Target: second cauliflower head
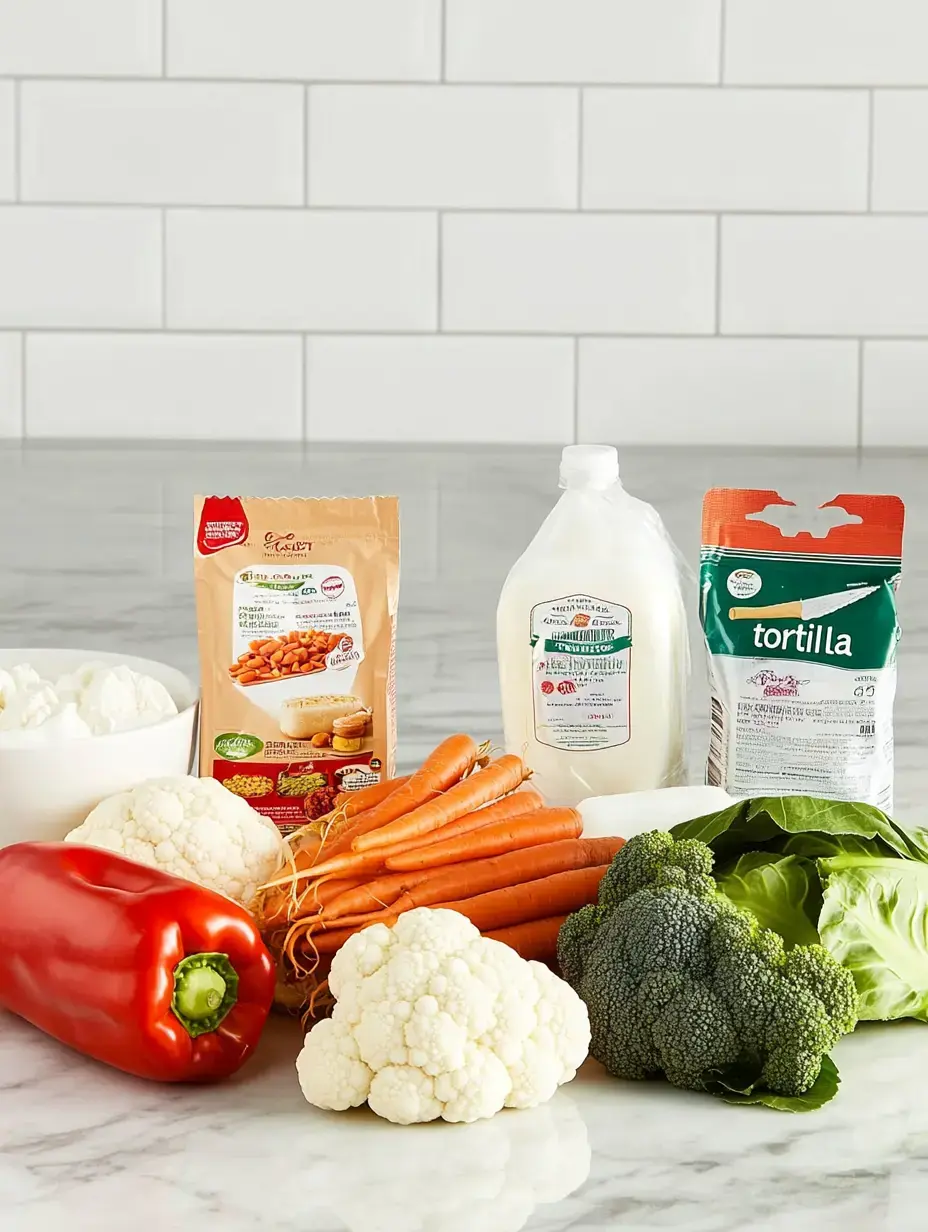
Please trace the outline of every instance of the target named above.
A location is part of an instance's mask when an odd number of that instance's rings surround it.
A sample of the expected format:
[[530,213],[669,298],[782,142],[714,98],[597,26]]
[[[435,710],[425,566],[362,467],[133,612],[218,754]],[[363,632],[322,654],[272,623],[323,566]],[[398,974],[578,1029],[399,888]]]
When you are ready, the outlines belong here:
[[66,841],[101,847],[173,875],[202,884],[248,907],[259,887],[282,865],[286,849],[277,827],[214,779],[179,776],[153,779],[101,801],[82,824],[66,836]]
[[853,977],[820,946],[798,946],[787,953],[780,935],[761,928],[751,914],[734,906],[718,891],[712,874],[713,856],[707,845],[694,839],[675,842],[668,833],[654,831],[632,838],[614,859],[601,884],[598,903],[569,916],[559,934],[559,960],[566,978],[588,1004],[592,1031],[591,1054],[618,1078],[642,1079],[663,1073],[675,1086],[700,1090],[733,1067],[748,1067],[764,1087],[780,1095],[795,1096],[808,1091],[817,1080],[823,1059],[840,1037],[855,1027],[857,998]]
[[351,936],[332,961],[328,987],[337,1001],[331,1017],[316,1024],[307,1036],[296,1066],[306,1100],[320,1108],[341,1110],[367,1103],[380,1116],[401,1125],[436,1120],[470,1122],[493,1115],[504,1107],[527,1109],[550,1099],[559,1085],[571,1080],[588,1053],[590,1034],[587,1009],[575,992],[541,963],[525,961],[505,944],[484,938],[470,921],[452,910],[421,908],[404,913],[393,927],[377,924]]

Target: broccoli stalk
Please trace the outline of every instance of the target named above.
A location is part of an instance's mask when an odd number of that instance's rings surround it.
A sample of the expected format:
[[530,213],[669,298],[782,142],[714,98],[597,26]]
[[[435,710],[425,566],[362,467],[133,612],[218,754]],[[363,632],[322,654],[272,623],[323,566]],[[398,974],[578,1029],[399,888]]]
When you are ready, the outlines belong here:
[[720,1091],[728,1074],[750,1075],[750,1084],[786,1098],[807,1094],[818,1080],[824,1058],[842,1035],[853,1030],[857,1019],[857,996],[853,978],[821,945],[799,946],[786,953],[783,940],[719,893],[712,875],[713,855],[707,844],[691,839],[675,842],[669,834],[657,830],[631,839],[616,856],[600,885],[598,902],[568,917],[559,934],[558,957],[564,976],[588,1005],[592,1034],[591,1052],[615,1077],[640,1080],[662,1074],[673,1084],[687,1089]]

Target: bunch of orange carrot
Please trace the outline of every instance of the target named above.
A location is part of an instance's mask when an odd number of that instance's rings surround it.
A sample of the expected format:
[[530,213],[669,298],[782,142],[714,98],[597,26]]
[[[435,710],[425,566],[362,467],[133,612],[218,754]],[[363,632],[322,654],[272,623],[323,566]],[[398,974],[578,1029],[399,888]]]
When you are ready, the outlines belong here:
[[356,931],[377,923],[393,924],[402,912],[421,906],[450,908],[467,916],[484,934],[512,945],[523,957],[554,962],[558,928],[567,914],[595,898],[597,886],[622,839],[583,840],[581,819],[574,809],[546,808],[540,794],[528,784],[530,773],[521,758],[508,754],[491,759],[487,747],[460,733],[443,741],[411,776],[382,783],[339,800],[321,835],[308,829],[291,838],[292,857],[289,868],[263,887],[254,909],[267,936],[278,939],[280,950],[298,975],[311,971]]

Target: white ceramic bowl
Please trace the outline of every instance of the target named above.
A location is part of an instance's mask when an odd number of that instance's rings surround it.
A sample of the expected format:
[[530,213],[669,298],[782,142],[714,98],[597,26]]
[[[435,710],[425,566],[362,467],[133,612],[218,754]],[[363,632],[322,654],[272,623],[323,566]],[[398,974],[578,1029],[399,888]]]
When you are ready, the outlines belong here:
[[57,741],[29,747],[4,747],[0,743],[0,847],[21,841],[62,840],[104,798],[153,777],[189,774],[195,747],[197,690],[188,678],[174,668],[152,660],[109,652],[49,649],[1,649],[0,670],[28,662],[42,677],[54,680],[88,662],[126,666],[157,679],[169,691],[180,713],[150,726],[101,736]]

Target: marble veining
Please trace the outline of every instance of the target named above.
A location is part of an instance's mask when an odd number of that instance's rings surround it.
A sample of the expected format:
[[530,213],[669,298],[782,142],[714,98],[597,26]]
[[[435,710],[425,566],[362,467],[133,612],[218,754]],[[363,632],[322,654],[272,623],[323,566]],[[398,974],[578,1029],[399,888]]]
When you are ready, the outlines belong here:
[[[922,1092],[928,1065],[928,1030],[916,1023],[863,1027],[836,1049],[843,1085],[836,1101],[808,1117],[733,1108],[659,1084],[614,1083],[593,1062],[547,1106],[472,1126],[390,1127],[363,1110],[344,1116],[318,1114],[301,1099],[293,1066],[301,1038],[296,1022],[274,1018],[255,1059],[234,1081],[216,1088],[166,1088],[141,1083],[71,1054],[13,1017],[0,1014],[0,1231],[212,1228],[240,1232],[266,1228],[291,1232],[494,1232],[672,1228],[695,1232],[921,1232],[928,1218],[928,1108]],[[151,655],[196,672],[190,501],[195,490],[269,495],[398,492],[403,506],[403,582],[398,653],[400,758],[407,765],[451,727],[499,737],[494,641],[494,602],[506,573],[556,496],[556,450],[438,449],[61,445],[0,447],[0,645],[81,645]],[[899,492],[908,503],[905,575],[899,599],[904,627],[896,717],[897,812],[923,817],[928,786],[928,456],[685,450],[624,451],[623,475],[630,490],[657,505],[689,565],[697,560],[700,495],[712,484],[778,487],[783,494],[832,496],[846,490]],[[690,738],[692,778],[698,781],[706,737],[704,672],[695,626]]]

